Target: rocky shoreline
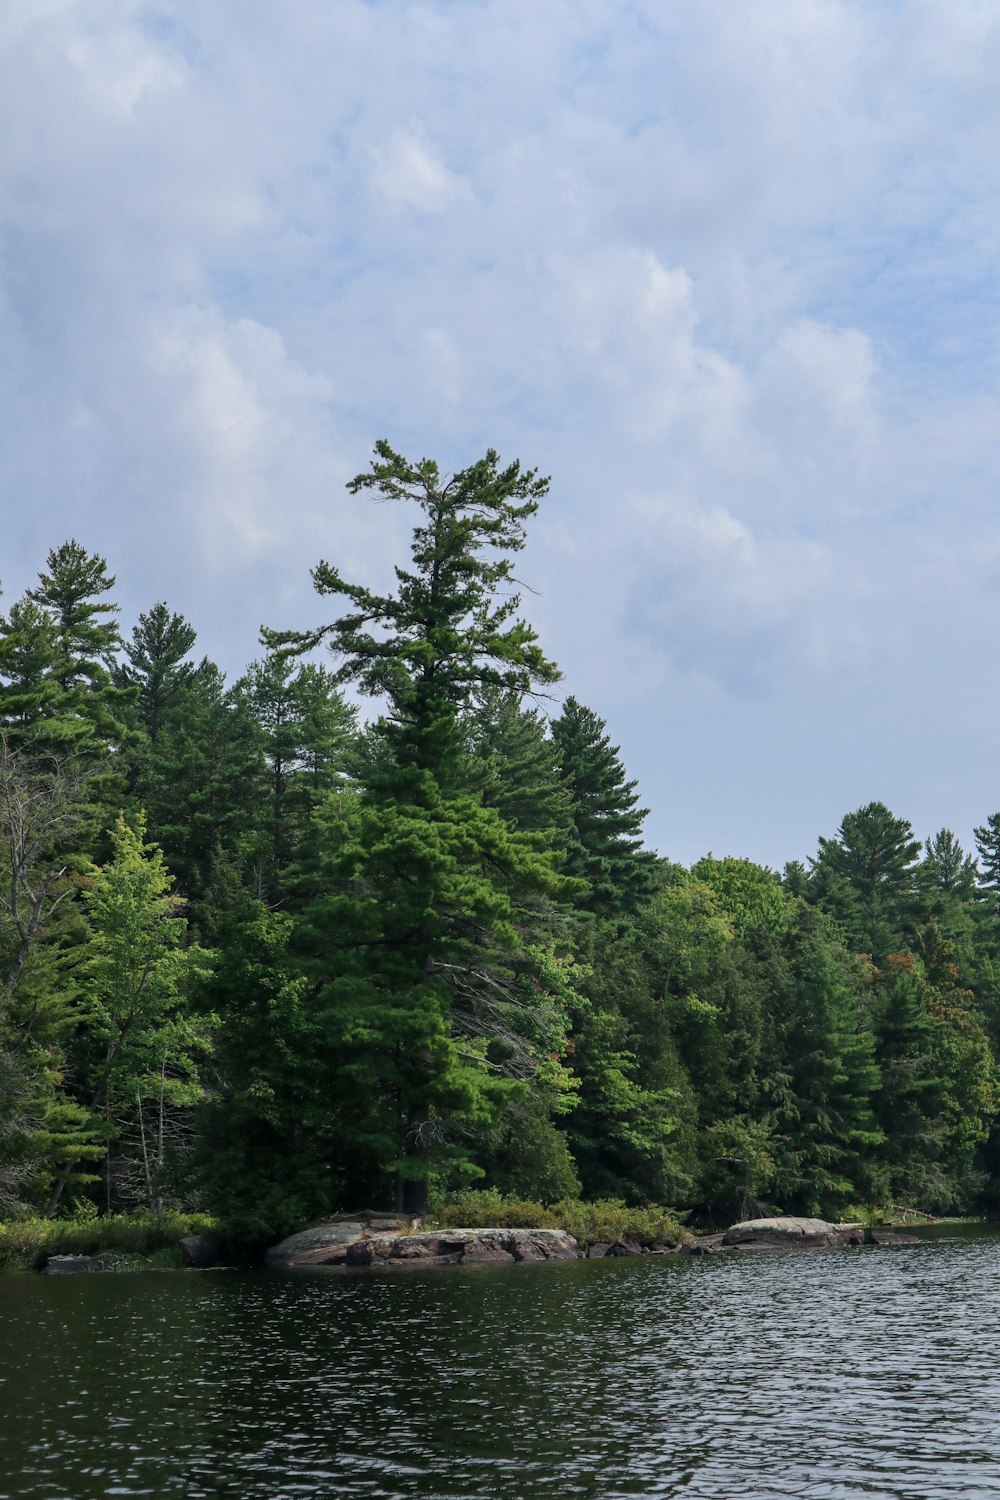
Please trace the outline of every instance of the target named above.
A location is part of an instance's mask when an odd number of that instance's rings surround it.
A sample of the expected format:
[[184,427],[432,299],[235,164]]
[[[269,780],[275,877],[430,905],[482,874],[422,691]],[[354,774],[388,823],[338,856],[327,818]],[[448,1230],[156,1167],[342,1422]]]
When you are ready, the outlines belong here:
[[[700,1256],[730,1252],[804,1251],[869,1246],[901,1246],[921,1244],[916,1236],[854,1224],[833,1224],[817,1219],[784,1216],[743,1221],[718,1234],[695,1237],[685,1232],[681,1238],[644,1243],[632,1239],[582,1245],[564,1230],[540,1228],[454,1228],[426,1230],[395,1215],[372,1213],[339,1216],[288,1237],[265,1252],[265,1268],[278,1272],[321,1267],[348,1272],[378,1269],[396,1271],[419,1267],[523,1264],[659,1254]],[[51,1256],[42,1272],[51,1275],[114,1270],[116,1257],[111,1253]],[[209,1237],[195,1235],[179,1242],[184,1264],[191,1269],[222,1269],[226,1263]]]
[[920,1243],[918,1237],[807,1218],[778,1217],[741,1222],[721,1234],[644,1244],[632,1239],[582,1246],[565,1231],[552,1229],[456,1228],[429,1231],[414,1229],[391,1216],[362,1218],[340,1218],[290,1236],[266,1252],[265,1265],[273,1271],[321,1267],[355,1270],[378,1267],[393,1271],[415,1266],[506,1264],[660,1254],[699,1255],[732,1252],[788,1250],[797,1251],[867,1245],[911,1245]]

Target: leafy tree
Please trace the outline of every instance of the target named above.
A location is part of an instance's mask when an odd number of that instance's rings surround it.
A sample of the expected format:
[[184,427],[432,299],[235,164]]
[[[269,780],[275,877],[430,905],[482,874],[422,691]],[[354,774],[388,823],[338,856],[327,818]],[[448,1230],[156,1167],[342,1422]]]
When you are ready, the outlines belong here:
[[[158,846],[147,842],[142,815],[131,828],[120,815],[112,832],[112,860],[95,874],[83,898],[90,935],[79,950],[73,972],[79,996],[78,1004],[87,1027],[80,1043],[85,1057],[82,1102],[91,1114],[104,1113],[109,1138],[114,1132],[112,1124],[124,1107],[138,1106],[141,1118],[144,1099],[164,1095],[168,1062],[182,1077],[193,1072],[191,1053],[205,1042],[184,1013],[184,998],[191,972],[201,957],[198,950],[184,947],[186,928],[181,898],[172,892],[173,881]],[[67,1177],[61,1174],[52,1193],[50,1213],[58,1206]]]
[[570,696],[551,728],[559,775],[570,793],[574,831],[566,865],[567,873],[587,881],[589,893],[580,904],[598,916],[609,916],[633,910],[655,890],[657,857],[642,846],[641,829],[648,810],[638,806],[637,782],[627,780],[618,749],[607,736],[605,721]]
[[719,907],[731,921],[736,938],[745,940],[763,931],[779,936],[788,926],[793,908],[778,876],[771,871],[748,860],[735,858],[715,859],[710,854],[693,866],[691,872],[693,878],[704,883],[715,893]]

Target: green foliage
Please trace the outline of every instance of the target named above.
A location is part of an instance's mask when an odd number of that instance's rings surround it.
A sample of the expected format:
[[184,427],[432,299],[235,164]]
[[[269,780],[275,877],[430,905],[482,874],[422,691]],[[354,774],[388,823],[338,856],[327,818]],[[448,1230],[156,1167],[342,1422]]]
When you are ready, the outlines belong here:
[[632,910],[654,891],[656,880],[657,857],[642,846],[641,829],[648,810],[638,806],[637,782],[627,780],[618,749],[605,732],[605,721],[570,696],[552,727],[558,773],[570,796],[573,828],[566,867],[568,873],[587,882],[589,893],[579,904],[596,915],[607,916]]
[[598,1243],[611,1243],[633,1240],[646,1247],[657,1245],[676,1245],[690,1238],[675,1212],[657,1206],[629,1207],[619,1198],[587,1202],[568,1198],[548,1204],[506,1195],[493,1189],[453,1194],[433,1200],[432,1223],[438,1227],[494,1228],[562,1228],[575,1237],[583,1249]]
[[691,868],[692,877],[704,883],[715,894],[719,908],[732,922],[735,936],[743,942],[761,933],[779,935],[787,928],[793,908],[778,876],[771,871],[748,860],[732,858],[716,859],[707,855]]
[[[377,1201],[420,1213],[429,1193],[479,1186],[478,1215],[559,1213],[584,1240],[653,1236],[658,1203],[675,1202],[716,1223],[773,1208],[837,1216],[855,1203],[946,1209],[1000,1199],[1000,812],[976,828],[978,863],[946,827],[920,845],[908,823],[877,801],[848,814],[808,867],[793,861],[780,877],[744,859],[705,857],[688,873],[642,847],[643,808],[602,719],[570,696],[550,727],[534,698],[560,675],[522,615],[513,566],[548,482],[490,453],[452,477],[381,444],[350,490],[415,508],[410,558],[384,593],[348,580],[328,561],[313,572],[319,593],[340,600],[340,614],[313,632],[263,632],[268,653],[230,686],[212,662],[196,659],[194,627],[157,602],[121,641],[107,564],[74,541],[52,550],[37,584],[0,619],[0,1218],[72,1198],[78,1210],[205,1201],[247,1249],[338,1208]],[[360,731],[342,686],[375,700],[375,717]],[[297,658],[323,643],[334,653],[330,667]]]
[[158,1215],[142,1213],[104,1217],[22,1218],[0,1223],[0,1272],[37,1270],[53,1255],[90,1255],[105,1252],[148,1258],[165,1249],[173,1249],[183,1237],[212,1233],[216,1222],[207,1214],[169,1212]]
[[810,887],[813,899],[838,920],[851,949],[869,953],[877,962],[906,946],[914,933],[917,914],[915,862],[921,847],[908,821],[895,817],[883,803],[874,802],[843,817],[836,839],[819,839],[819,854],[813,865]]

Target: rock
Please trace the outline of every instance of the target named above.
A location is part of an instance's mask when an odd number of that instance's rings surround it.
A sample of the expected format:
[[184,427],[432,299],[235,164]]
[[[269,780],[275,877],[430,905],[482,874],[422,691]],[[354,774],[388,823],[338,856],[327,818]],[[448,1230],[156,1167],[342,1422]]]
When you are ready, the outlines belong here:
[[348,1246],[370,1233],[368,1224],[360,1220],[337,1220],[290,1235],[277,1245],[269,1248],[265,1255],[265,1265],[271,1269],[286,1269],[311,1265],[344,1264]]
[[714,1234],[699,1237],[688,1243],[683,1244],[679,1247],[680,1253],[690,1255],[705,1255],[718,1253],[727,1248],[732,1248],[723,1245],[723,1234]]
[[594,1243],[589,1246],[587,1253],[589,1258],[602,1258],[607,1256],[612,1250],[612,1245],[609,1243]]
[[628,1238],[611,1244],[605,1253],[609,1257],[627,1257],[640,1255],[644,1253],[642,1245],[636,1240]]
[[201,1269],[214,1268],[218,1263],[218,1253],[215,1243],[205,1236],[187,1236],[179,1241],[179,1246],[184,1264],[191,1268]]
[[835,1225],[819,1219],[791,1217],[773,1217],[742,1222],[728,1229],[722,1237],[722,1246],[740,1249],[806,1249],[848,1245],[851,1231],[838,1229]]
[[104,1270],[112,1263],[113,1258],[103,1254],[85,1255],[66,1254],[49,1256],[43,1270],[43,1274],[52,1275],[74,1274]]
[[917,1236],[901,1233],[876,1230],[870,1230],[867,1242],[877,1246],[913,1246],[922,1244],[921,1239]]
[[271,1269],[286,1269],[301,1266],[331,1265],[357,1269],[375,1267],[399,1269],[416,1265],[512,1264],[516,1262],[575,1259],[580,1255],[575,1239],[560,1230],[452,1229],[401,1234],[397,1231],[368,1233],[358,1219],[324,1225],[290,1237],[267,1252],[266,1263]]

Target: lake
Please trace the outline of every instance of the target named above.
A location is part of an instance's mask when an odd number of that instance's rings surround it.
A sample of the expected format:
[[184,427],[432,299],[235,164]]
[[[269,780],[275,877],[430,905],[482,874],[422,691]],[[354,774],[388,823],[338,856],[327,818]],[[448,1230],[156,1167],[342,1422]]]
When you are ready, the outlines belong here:
[[329,1497],[554,1500],[629,1497],[892,1497],[899,1500],[1000,1496],[1000,1235],[965,1232],[910,1248],[601,1261],[347,1276],[321,1271],[281,1275],[220,1272],[0,1278],[0,1500],[84,1500],[88,1497]]

